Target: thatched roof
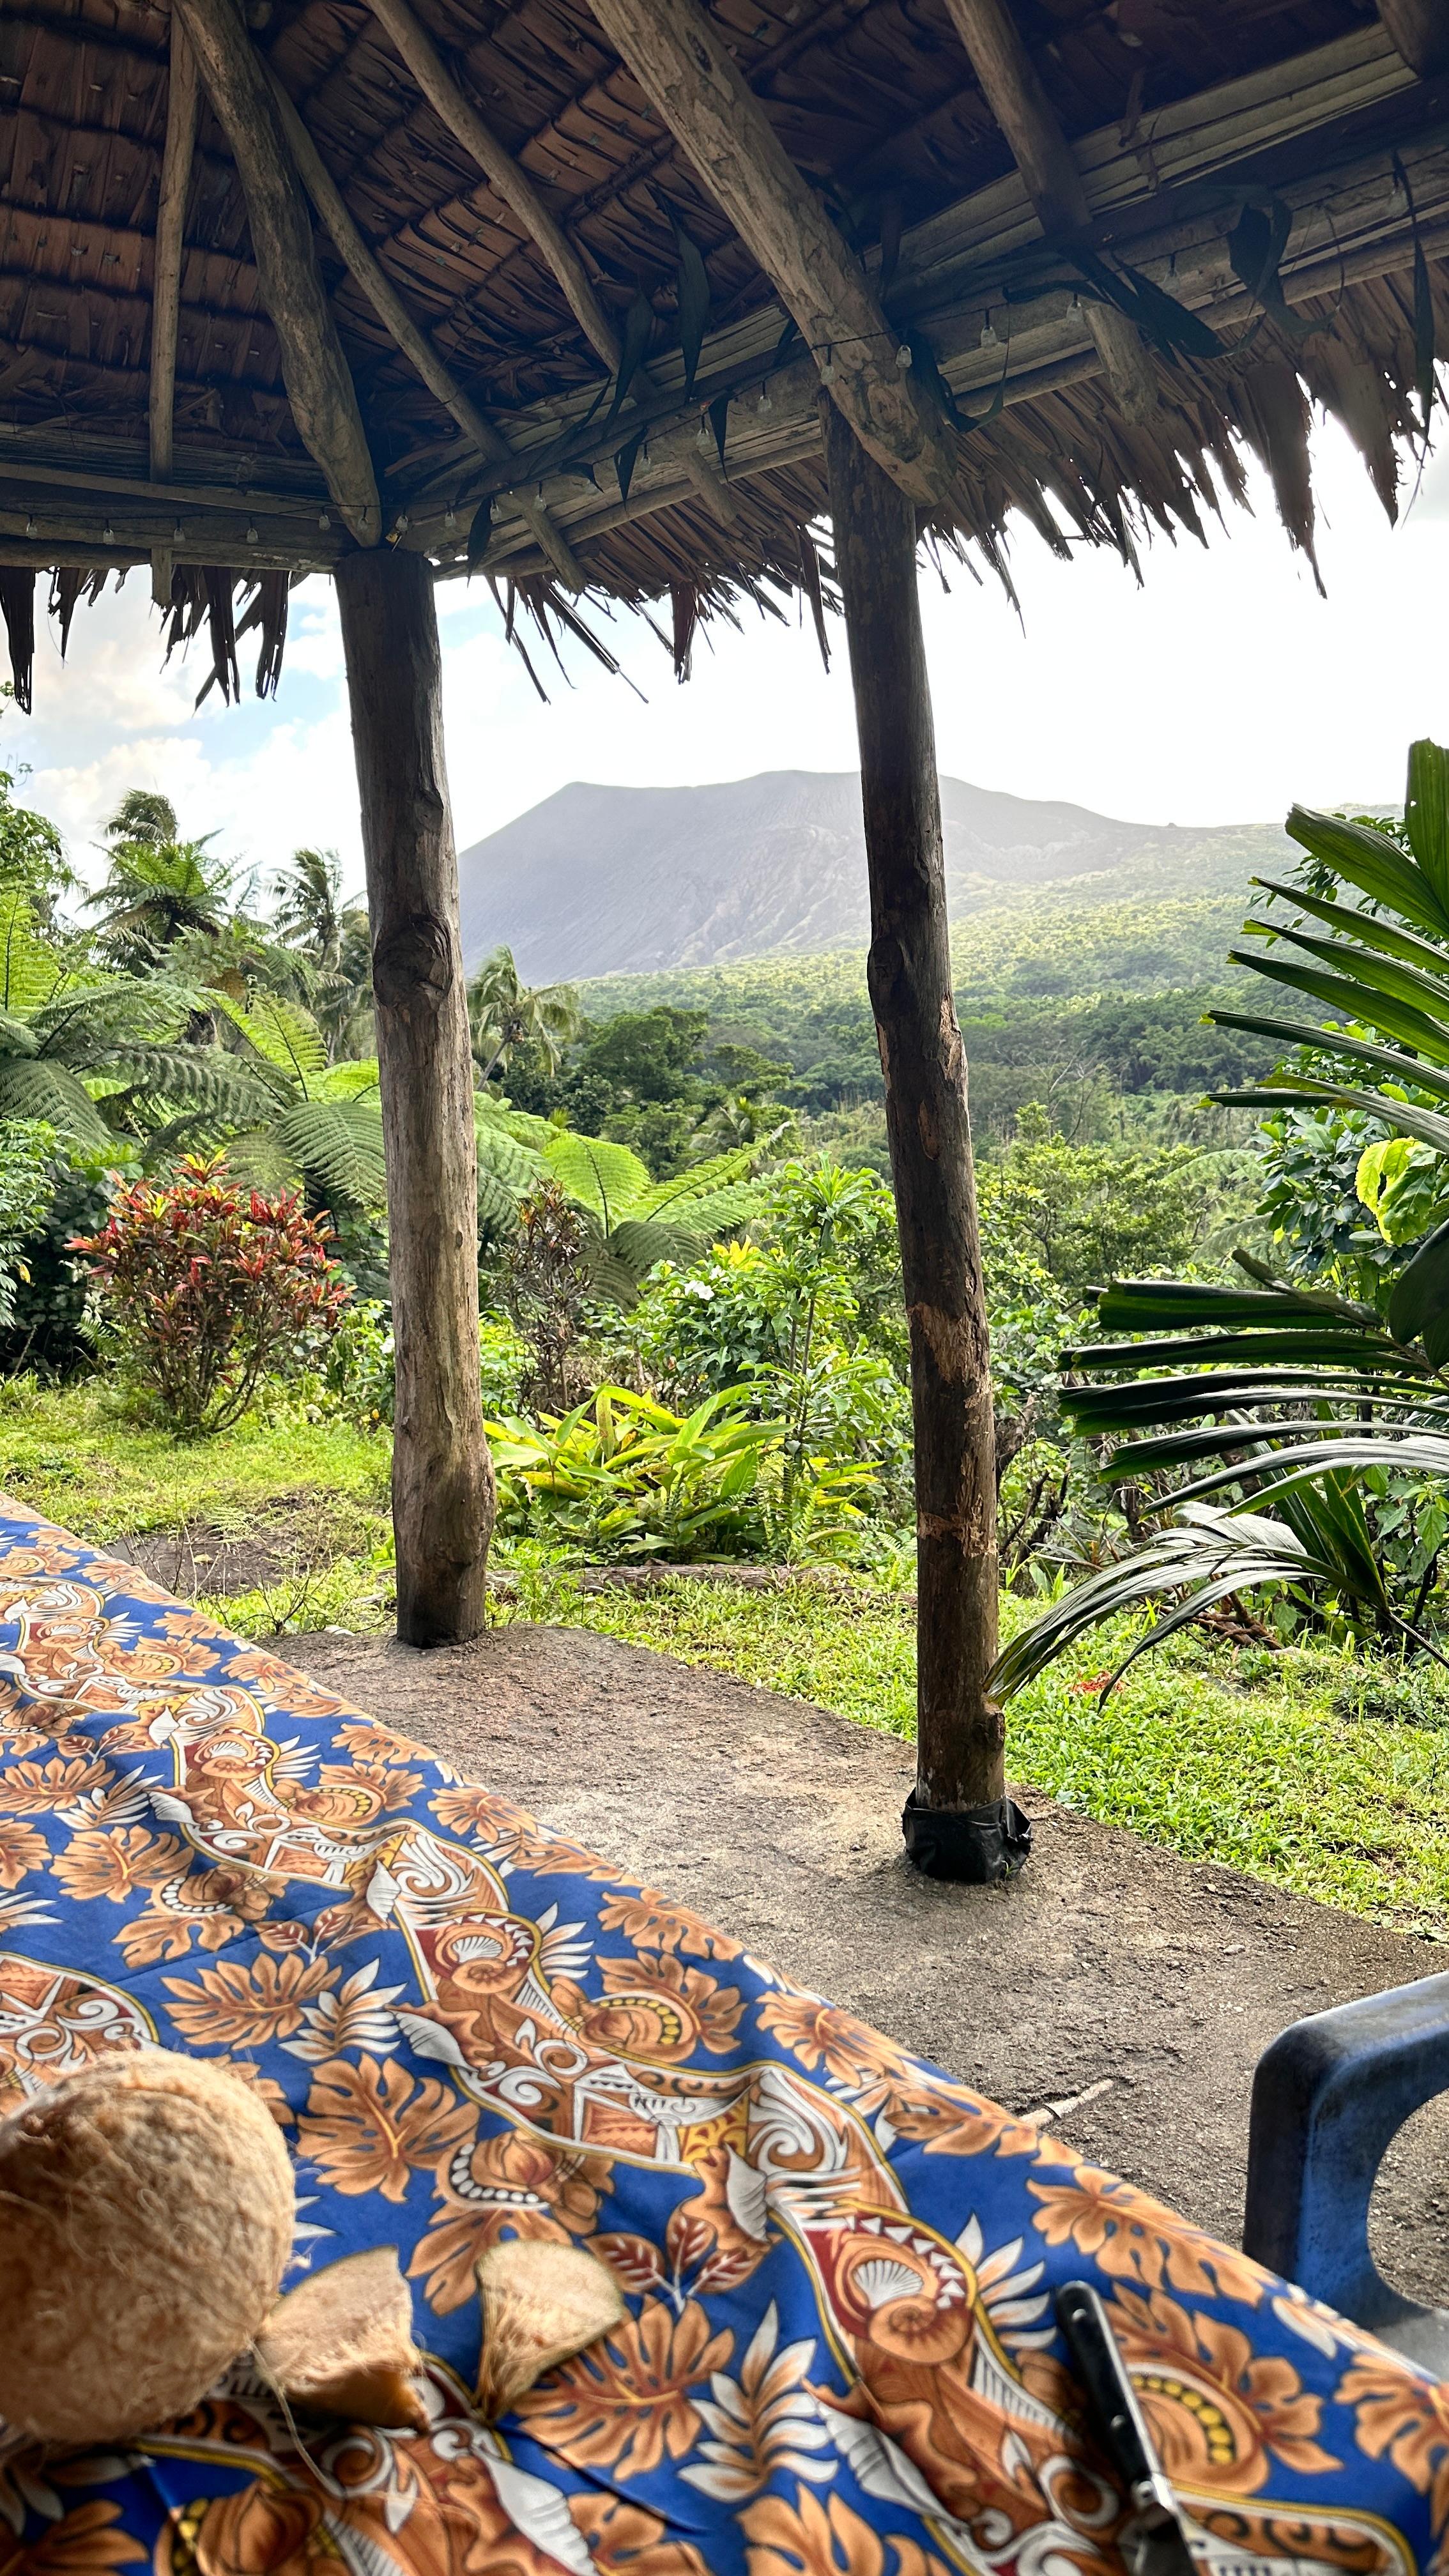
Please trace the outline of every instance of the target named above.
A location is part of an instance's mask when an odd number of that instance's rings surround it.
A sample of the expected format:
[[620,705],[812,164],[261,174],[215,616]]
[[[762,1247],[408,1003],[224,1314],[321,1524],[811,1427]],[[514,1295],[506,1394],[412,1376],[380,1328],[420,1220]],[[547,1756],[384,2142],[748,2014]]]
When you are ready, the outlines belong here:
[[[1085,192],[1075,223],[1044,226],[944,0],[718,0],[709,17],[827,222],[876,322],[839,347],[793,324],[783,297],[603,30],[611,9],[579,0],[409,0],[371,0],[250,0],[250,44],[296,112],[277,119],[316,208],[316,257],[375,477],[381,523],[359,520],[317,434],[300,434],[235,160],[203,79],[193,148],[172,107],[177,304],[171,441],[158,432],[157,308],[170,255],[157,234],[170,96],[171,12],[146,0],[5,0],[0,15],[4,222],[0,272],[0,590],[18,689],[28,693],[33,576],[46,573],[62,620],[109,569],[149,564],[178,636],[207,620],[219,678],[234,683],[233,599],[247,599],[263,645],[260,685],[275,684],[289,575],[330,565],[360,538],[425,548],[445,575],[480,566],[535,608],[567,608],[569,560],[591,588],[632,602],[666,598],[681,661],[696,617],[741,595],[821,594],[811,527],[825,508],[818,401],[864,353],[888,407],[893,374],[934,429],[928,528],[997,562],[1008,512],[1018,508],[1054,547],[1085,538],[1132,555],[1146,526],[1196,532],[1260,457],[1294,541],[1313,550],[1307,435],[1312,403],[1345,421],[1391,514],[1402,464],[1395,443],[1420,428],[1434,350],[1449,347],[1449,81],[1418,76],[1371,8],[1334,0],[1020,0],[1016,22]],[[1149,389],[1103,373],[1101,314],[1124,316]],[[1385,1],[1395,31],[1434,19],[1432,0]],[[455,109],[450,123],[425,94],[427,39]],[[397,342],[402,326],[430,341],[435,384]]]

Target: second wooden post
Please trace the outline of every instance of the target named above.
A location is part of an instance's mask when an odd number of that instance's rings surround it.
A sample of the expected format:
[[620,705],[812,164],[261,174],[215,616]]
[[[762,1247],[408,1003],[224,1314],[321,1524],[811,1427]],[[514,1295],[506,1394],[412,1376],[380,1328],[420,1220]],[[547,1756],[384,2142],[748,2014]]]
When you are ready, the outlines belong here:
[[1003,1721],[985,1686],[997,1650],[998,1578],[993,1407],[963,1045],[954,1010],[934,729],[916,579],[916,507],[865,452],[832,404],[824,404],[829,486],[857,717],[872,927],[867,976],[880,1050],[911,1351],[918,1555],[918,1781],[904,1822],[910,1856],[933,1875],[985,1881],[1014,1873],[1025,1855],[1030,1829],[1004,1796]]
[[429,563],[421,555],[383,548],[344,558],[336,572],[359,789],[371,932],[379,1069],[387,1168],[396,1378],[393,1483],[399,1638],[416,1647],[465,1640],[481,1630],[495,1500],[491,1464],[482,1422],[478,1332],[476,1165],[471,1048],[459,935],[457,871],[442,741],[440,656]]

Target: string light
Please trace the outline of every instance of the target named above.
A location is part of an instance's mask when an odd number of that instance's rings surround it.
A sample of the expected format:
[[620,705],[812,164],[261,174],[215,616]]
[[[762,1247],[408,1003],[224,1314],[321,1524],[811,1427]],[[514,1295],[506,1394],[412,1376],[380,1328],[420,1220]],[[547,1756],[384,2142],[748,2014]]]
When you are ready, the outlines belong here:
[[27,538],[34,538],[37,534],[37,524],[32,513],[27,518],[24,532]]
[[831,348],[827,347],[825,360],[820,370],[821,381],[827,385],[835,382],[836,372],[833,360],[833,353]]
[[773,408],[773,403],[767,387],[762,387],[758,400],[757,409],[762,414],[769,414]]
[[993,348],[999,345],[998,335],[988,314],[980,335],[980,345],[984,348]]
[[457,525],[457,513],[455,508],[449,507],[445,513],[444,524],[446,529],[451,530],[455,529]]
[[913,364],[913,352],[908,344],[903,343],[897,348],[895,362],[898,370],[903,373],[909,371]]
[[320,530],[325,531],[329,530],[331,526],[330,514],[324,509],[319,515],[317,524]]
[[182,523],[179,520],[173,524],[173,541],[179,541],[183,538],[184,532]]
[[102,540],[107,543],[114,542],[114,529],[108,520],[102,531]]
[[249,523],[246,529],[245,536],[247,545],[256,545],[259,541],[258,530],[254,524]]
[[407,512],[401,512],[395,523],[396,532],[400,535],[406,531],[411,523]]

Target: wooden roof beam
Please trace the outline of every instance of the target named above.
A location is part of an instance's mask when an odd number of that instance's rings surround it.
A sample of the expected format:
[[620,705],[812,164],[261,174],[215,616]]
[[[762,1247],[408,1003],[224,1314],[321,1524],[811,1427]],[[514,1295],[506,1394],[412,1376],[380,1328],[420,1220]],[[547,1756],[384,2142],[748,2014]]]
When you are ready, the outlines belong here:
[[151,479],[164,483],[172,475],[174,456],[173,416],[185,217],[197,123],[199,94],[196,62],[179,17],[172,15],[166,128],[154,244],[148,418]]
[[793,163],[718,30],[696,0],[590,0],[593,14],[792,315],[838,408],[867,450],[899,486],[922,506],[944,501],[954,476],[948,431],[935,405],[897,361],[898,341],[865,275],[819,198]]
[[209,98],[231,149],[243,191],[263,301],[277,337],[286,389],[300,436],[326,477],[334,501],[358,543],[376,546],[382,534],[382,512],[356,393],[321,280],[305,194],[288,147],[272,88],[233,0],[173,0],[195,52]]
[[[435,112],[506,203],[549,265],[587,339],[612,372],[618,368],[621,346],[614,324],[599,302],[580,255],[549,210],[533,180],[495,134],[455,80],[405,0],[370,0],[374,13]],[[736,507],[725,483],[702,457],[690,464],[691,479],[722,522],[729,524]],[[647,382],[647,367],[638,374]]]
[[[1009,144],[1047,239],[1083,230],[1092,220],[1087,193],[1069,144],[1005,0],[946,0],[947,9],[996,121]],[[1130,422],[1143,421],[1157,408],[1158,396],[1154,372],[1133,322],[1109,306],[1088,304],[1086,321],[1119,411]]]
[[[363,236],[293,103],[273,75],[273,86],[285,133],[302,180],[342,259],[395,342],[477,450],[488,462],[500,461],[510,453],[507,443],[460,387],[426,334],[415,322]],[[529,527],[560,579],[575,593],[585,587],[585,575],[546,508],[536,498],[520,499],[520,508]]]
[[1444,0],[1378,0],[1378,13],[1383,26],[1406,63],[1420,78],[1428,78],[1449,68],[1449,7]]
[[[154,241],[148,395],[149,470],[153,481],[165,483],[173,472],[175,381],[185,220],[198,118],[199,88],[196,62],[179,16],[173,12],[170,28],[167,117]],[[173,568],[170,552],[159,546],[152,556],[153,598],[164,609],[171,604]]]

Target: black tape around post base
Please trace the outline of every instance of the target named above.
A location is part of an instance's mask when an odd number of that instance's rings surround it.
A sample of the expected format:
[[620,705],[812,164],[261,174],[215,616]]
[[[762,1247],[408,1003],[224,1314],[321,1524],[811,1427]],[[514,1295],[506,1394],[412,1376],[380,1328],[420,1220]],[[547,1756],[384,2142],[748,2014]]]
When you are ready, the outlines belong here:
[[902,1811],[902,1827],[908,1859],[926,1876],[955,1883],[991,1884],[1016,1877],[1030,1855],[1032,1840],[1031,1820],[1009,1797],[970,1809],[932,1809],[919,1804],[916,1790],[912,1790]]

